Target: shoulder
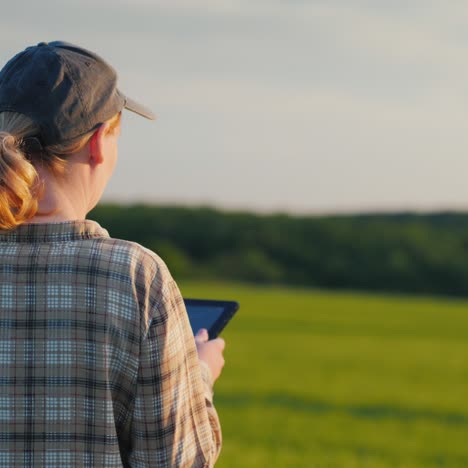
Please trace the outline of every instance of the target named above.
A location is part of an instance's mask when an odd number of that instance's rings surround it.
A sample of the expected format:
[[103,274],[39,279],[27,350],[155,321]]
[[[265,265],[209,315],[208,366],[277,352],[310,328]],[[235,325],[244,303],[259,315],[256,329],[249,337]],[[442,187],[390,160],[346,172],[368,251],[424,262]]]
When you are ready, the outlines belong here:
[[151,250],[136,242],[110,237],[104,239],[100,239],[99,248],[101,257],[116,267],[125,266],[133,270],[147,270],[156,274],[170,274],[167,265],[161,257]]
[[129,277],[136,286],[150,289],[159,294],[163,294],[170,284],[174,281],[166,264],[162,258],[156,253],[136,242],[124,240],[116,238],[109,237],[100,240],[99,245],[99,255],[101,264],[106,264],[110,270],[121,272]]
[[105,269],[105,274],[117,278],[117,283],[121,289],[123,281],[128,297],[132,297],[140,309],[141,332],[146,335],[150,322],[156,316],[158,321],[165,322],[164,312],[167,303],[173,296],[175,283],[169,270],[164,260],[151,250],[135,242],[113,238],[100,238],[98,247],[101,266]]

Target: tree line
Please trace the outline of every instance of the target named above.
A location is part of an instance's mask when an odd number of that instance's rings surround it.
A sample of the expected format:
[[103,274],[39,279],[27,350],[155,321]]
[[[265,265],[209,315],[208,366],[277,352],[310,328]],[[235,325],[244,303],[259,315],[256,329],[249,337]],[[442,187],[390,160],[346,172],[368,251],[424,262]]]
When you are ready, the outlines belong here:
[[176,278],[226,279],[269,284],[279,284],[326,288],[468,296],[468,214],[452,213],[440,213],[421,215],[408,213],[335,216],[292,216],[284,214],[263,215],[245,212],[227,212],[205,207],[196,208],[165,206],[101,204],[88,217],[97,221],[115,237],[135,241],[154,251],[164,259]]

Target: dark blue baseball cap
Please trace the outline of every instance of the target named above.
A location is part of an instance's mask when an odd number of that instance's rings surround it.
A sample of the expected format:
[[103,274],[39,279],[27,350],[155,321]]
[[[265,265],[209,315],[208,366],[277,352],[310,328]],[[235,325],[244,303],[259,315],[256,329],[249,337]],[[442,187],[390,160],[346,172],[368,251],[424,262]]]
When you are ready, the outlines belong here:
[[33,120],[40,128],[40,138],[45,146],[74,140],[97,128],[125,108],[149,119],[156,119],[151,111],[124,95],[117,87],[117,73],[111,66],[95,53],[72,44],[60,41],[42,43],[27,48],[10,59],[0,72],[0,111],[10,111],[24,114]]

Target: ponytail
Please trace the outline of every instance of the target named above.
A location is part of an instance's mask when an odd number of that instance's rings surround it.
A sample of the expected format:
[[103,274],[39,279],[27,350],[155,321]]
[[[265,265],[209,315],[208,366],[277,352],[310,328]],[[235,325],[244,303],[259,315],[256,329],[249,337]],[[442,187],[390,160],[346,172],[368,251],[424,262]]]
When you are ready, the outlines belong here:
[[[5,114],[12,114],[4,112],[0,114],[0,229],[6,230],[14,228],[31,218],[37,213],[39,199],[41,192],[38,174],[32,163],[27,159],[20,146],[21,140],[21,134],[32,125],[28,118],[13,113],[13,119],[7,119]],[[13,126],[17,129],[7,129]],[[18,130],[14,135],[12,130]]]

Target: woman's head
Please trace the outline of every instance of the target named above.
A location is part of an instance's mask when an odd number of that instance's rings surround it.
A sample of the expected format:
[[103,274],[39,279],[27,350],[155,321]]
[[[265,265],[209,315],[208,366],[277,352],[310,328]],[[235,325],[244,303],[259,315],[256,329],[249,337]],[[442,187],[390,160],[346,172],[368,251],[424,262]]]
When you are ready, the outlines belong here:
[[11,229],[36,215],[39,201],[44,189],[38,174],[39,169],[57,178],[65,176],[68,158],[86,148],[98,152],[106,148],[102,146],[100,127],[104,125],[106,133],[113,132],[119,127],[121,111],[126,108],[150,119],[155,118],[151,112],[123,95],[117,88],[117,75],[113,68],[97,55],[82,48],[63,42],[50,42],[27,48],[12,58],[0,72],[0,229]]
[[[67,174],[75,161],[73,156],[78,154],[88,145],[95,134],[96,129],[72,141],[45,146],[40,143],[40,129],[30,118],[18,113],[5,111],[0,113],[0,229],[11,229],[23,223],[37,215],[51,213],[38,213],[39,202],[46,189],[44,175],[59,181],[66,181]],[[120,112],[106,122],[106,133],[116,133],[120,127]]]

